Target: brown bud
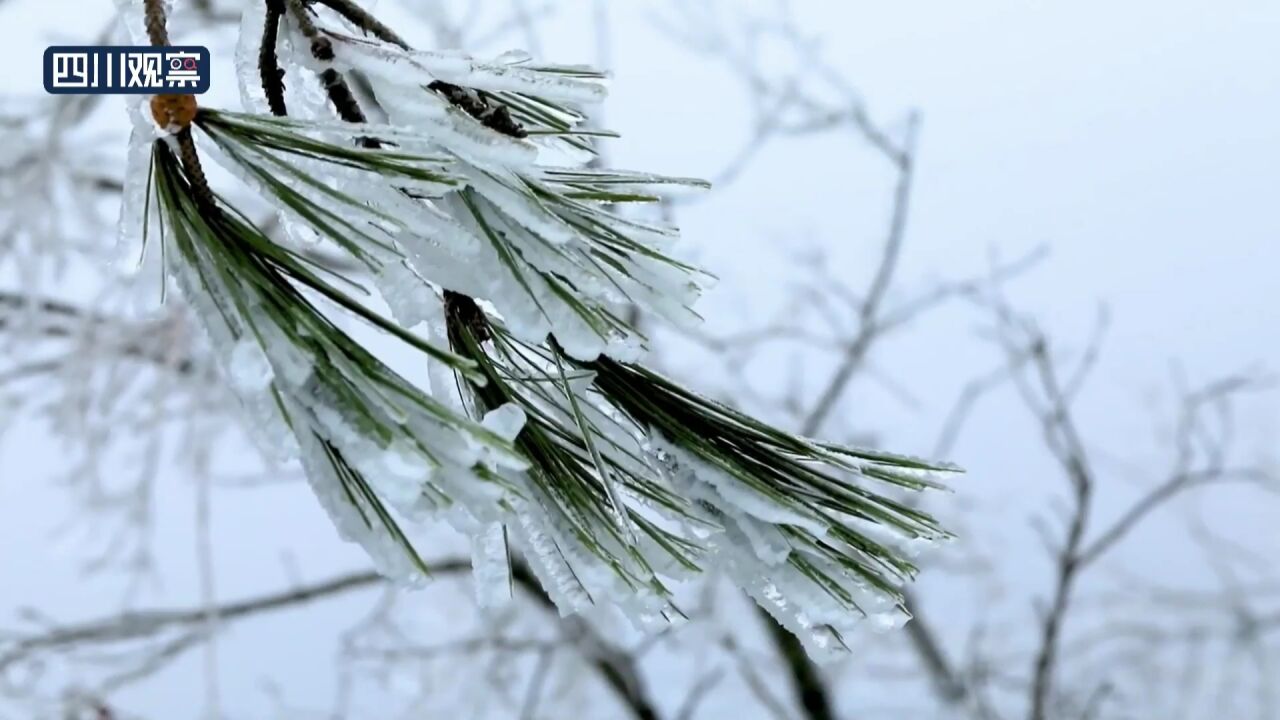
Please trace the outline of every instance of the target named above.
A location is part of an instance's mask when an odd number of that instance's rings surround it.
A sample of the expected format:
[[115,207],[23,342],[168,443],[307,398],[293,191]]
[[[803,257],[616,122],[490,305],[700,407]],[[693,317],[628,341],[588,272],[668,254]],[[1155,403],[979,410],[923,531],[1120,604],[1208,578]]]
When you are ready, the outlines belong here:
[[179,95],[166,94],[154,96],[150,103],[153,118],[158,126],[175,133],[180,130],[185,129],[194,121],[198,108],[195,97],[191,95]]

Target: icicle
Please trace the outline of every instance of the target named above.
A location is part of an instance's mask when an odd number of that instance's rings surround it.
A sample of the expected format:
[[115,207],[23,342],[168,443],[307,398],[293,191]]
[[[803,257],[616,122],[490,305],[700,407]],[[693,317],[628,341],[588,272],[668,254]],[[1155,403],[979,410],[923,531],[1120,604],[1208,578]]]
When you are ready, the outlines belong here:
[[430,136],[437,144],[465,158],[497,167],[527,167],[536,161],[539,149],[528,141],[516,139],[485,127],[432,92],[421,88],[407,88],[393,84],[379,83],[374,86],[378,100],[395,124],[423,128],[423,133]]
[[746,536],[755,555],[767,566],[776,566],[787,560],[791,552],[791,546],[779,528],[775,525],[758,521],[739,513],[734,516],[735,523],[739,529]]
[[426,577],[406,548],[389,535],[384,527],[373,521],[371,508],[352,493],[335,472],[321,438],[307,421],[308,415],[300,406],[292,405],[289,414],[299,425],[298,437],[301,447],[300,457],[309,483],[313,492],[343,538],[359,544],[371,558],[379,573],[404,586],[419,587],[426,583]]
[[[152,236],[146,240],[157,243],[163,242],[156,221],[158,207],[153,197],[148,203],[149,181],[152,177],[151,170],[152,156],[155,141],[166,135],[150,120],[149,113],[142,108],[146,101],[129,99],[127,107],[132,127],[127,153],[123,192],[113,264],[124,276],[136,276],[142,272],[148,251],[144,245],[144,227]],[[149,252],[157,259],[160,254],[158,248],[151,248]]]
[[[231,298],[231,289],[224,286],[212,275],[205,279],[178,252],[170,252],[169,257],[168,275],[174,286],[195,316],[218,360],[223,375],[230,379],[237,371],[232,365],[245,364],[245,359],[234,359],[238,348],[241,355],[250,355],[253,351],[246,343],[258,344],[249,329],[249,321],[237,312],[238,304]],[[256,430],[249,435],[265,457],[277,463],[283,463],[297,456],[297,444],[279,408],[271,383],[250,382],[242,385],[229,383],[235,391],[249,426]],[[259,364],[259,357],[247,362],[258,367],[245,375],[259,375],[265,372]],[[258,345],[259,353],[265,346]]]
[[263,38],[266,19],[266,2],[259,0],[252,0],[244,5],[235,54],[235,65],[242,106],[248,112],[268,114],[269,108],[262,85],[259,67],[259,49]]
[[492,524],[471,538],[473,577],[477,603],[482,608],[497,608],[511,601],[511,572],[505,528],[500,524]]
[[659,429],[651,427],[649,438],[654,448],[661,453],[671,457],[679,467],[686,469],[686,477],[714,487],[721,500],[728,503],[749,515],[774,525],[791,525],[807,531],[820,538],[828,532],[829,524],[821,519],[783,504],[747,486],[743,482],[712,466],[665,439]]
[[902,557],[913,561],[918,559],[929,550],[937,547],[939,543],[944,542],[942,538],[927,535],[911,536],[906,535],[901,531],[878,523],[862,521],[850,525],[852,529],[866,538],[891,550]]
[[375,273],[376,282],[379,293],[387,303],[393,317],[403,327],[412,328],[428,319],[431,314],[431,303],[434,299],[431,289],[423,280],[416,275],[403,258],[392,252],[376,248],[371,248],[380,267]]
[[348,36],[337,36],[340,41],[335,48],[337,55],[353,66],[366,71],[371,67],[379,68],[376,73],[385,74],[396,82],[408,85],[428,85],[436,79],[477,90],[518,92],[553,101],[575,103],[594,103],[603,101],[608,91],[597,78],[584,79],[567,74],[499,62],[486,63],[461,53],[422,51],[406,51],[387,45]]
[[527,189],[516,189],[520,184],[520,179],[508,173],[492,172],[463,166],[463,170],[467,176],[469,184],[497,209],[545,241],[559,245],[574,242],[578,237],[575,230],[554,214]]
[[379,459],[384,471],[375,476],[378,489],[394,507],[403,508],[406,514],[412,514],[425,484],[431,479],[436,467],[419,448],[405,438],[398,438],[379,453]]
[[[428,358],[428,375],[431,394],[448,407],[460,413],[465,412],[459,389],[458,381],[453,371],[444,363]],[[430,304],[427,325],[427,338],[442,346],[448,346],[448,332],[443,300],[433,294]]]

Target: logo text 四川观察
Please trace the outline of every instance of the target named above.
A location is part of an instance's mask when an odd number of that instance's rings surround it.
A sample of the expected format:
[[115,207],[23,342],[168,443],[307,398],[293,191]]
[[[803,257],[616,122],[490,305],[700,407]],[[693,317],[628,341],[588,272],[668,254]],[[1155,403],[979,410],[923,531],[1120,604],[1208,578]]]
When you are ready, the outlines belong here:
[[138,47],[122,46],[54,46],[47,49],[44,56],[44,84],[46,91],[52,94],[200,94],[208,91],[210,79],[210,59],[208,49],[200,46]]

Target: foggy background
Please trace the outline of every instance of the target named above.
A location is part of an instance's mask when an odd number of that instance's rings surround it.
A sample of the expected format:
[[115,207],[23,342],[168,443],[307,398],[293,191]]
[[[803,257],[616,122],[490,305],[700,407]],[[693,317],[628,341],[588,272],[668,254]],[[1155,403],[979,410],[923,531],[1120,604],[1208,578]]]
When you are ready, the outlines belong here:
[[[707,320],[703,338],[658,332],[655,362],[698,388],[784,420],[817,402],[841,357],[786,341],[733,350],[706,341],[779,325],[827,328],[805,293],[827,293],[833,281],[864,292],[882,256],[898,173],[848,122],[759,137],[759,89],[746,79],[748,66],[844,109],[851,99],[825,81],[834,74],[854,88],[871,123],[898,139],[918,112],[918,134],[902,250],[886,303],[907,302],[955,280],[980,279],[994,267],[1030,257],[995,293],[1043,332],[1068,371],[1096,346],[1097,360],[1071,408],[1098,477],[1090,527],[1099,534],[1160,482],[1177,460],[1177,411],[1192,389],[1226,376],[1247,378],[1248,389],[1207,421],[1229,444],[1230,465],[1263,469],[1266,479],[1187,490],[1159,507],[1079,583],[1067,634],[1079,642],[1144,626],[1131,648],[1065,655],[1059,689],[1084,695],[1062,718],[1274,718],[1280,711],[1280,594],[1277,469],[1280,458],[1280,394],[1269,380],[1280,364],[1276,287],[1280,270],[1280,4],[1264,1],[1103,3],[628,2],[488,3],[473,16],[465,3],[381,0],[376,11],[418,47],[441,47],[440,27],[458,22],[465,49],[482,55],[522,46],[551,61],[605,63],[615,74],[602,122],[623,135],[606,147],[612,165],[716,180],[707,196],[679,201],[671,209],[698,261],[721,279],[698,308]],[[361,552],[341,542],[297,473],[261,477],[248,445],[210,387],[192,403],[209,417],[150,423],[120,415],[91,456],[109,486],[147,475],[148,530],[119,547],[110,543],[137,518],[84,492],[84,428],[66,420],[90,401],[55,403],[82,364],[0,392],[20,399],[0,408],[0,659],[9,641],[139,608],[189,608],[261,595],[368,568]],[[899,635],[860,637],[856,661],[824,670],[841,718],[1025,717],[1027,672],[1056,568],[1041,539],[1060,536],[1070,488],[1042,437],[1042,425],[1010,380],[980,394],[946,451],[967,473],[927,506],[961,537],[926,560],[915,596],[950,662],[990,698],[986,708],[942,701],[934,678]],[[98,683],[130,662],[115,648],[73,661],[55,652],[0,674],[0,718],[59,717],[104,703],[116,717],[243,718],[523,717],[501,700],[500,686],[526,682],[534,661],[403,653],[351,661],[349,632],[391,601],[374,585],[238,621],[103,694]],[[1008,367],[998,319],[986,303],[956,296],[879,339],[817,435],[931,456],[967,384]],[[733,673],[723,673],[690,718],[804,717],[745,603],[719,587],[713,613],[639,658],[647,690],[667,718],[679,718],[699,680],[729,661],[716,633],[737,632],[783,707],[770,709]],[[75,248],[54,237],[0,247],[3,289],[92,304],[110,283],[115,204],[105,198],[100,225],[77,224]],[[0,0],[2,95],[42,101],[40,59],[45,45],[95,42],[115,12],[110,1]],[[519,607],[501,621],[477,615],[464,576],[395,599],[396,620],[421,649],[503,626],[554,635],[556,621]],[[580,658],[556,667],[531,717],[628,718]],[[106,98],[68,142],[36,151],[39,156],[103,154],[102,167],[122,173],[127,123],[120,98]],[[210,45],[217,63],[207,104],[239,107],[230,59],[238,22],[201,22],[188,14],[171,23],[176,42]],[[446,531],[425,528],[418,543],[429,561],[459,553],[465,545]],[[3,157],[42,141],[39,122],[20,132],[4,126]],[[35,341],[3,338],[0,361],[17,366]],[[193,472],[189,431],[208,447],[210,472]],[[629,649],[640,640],[606,617],[599,632]],[[3,213],[17,213],[31,188],[5,188]],[[1115,681],[1096,706],[1089,699],[1101,676]],[[158,306],[158,292],[141,288],[131,298]],[[138,567],[136,546],[146,546],[152,565]],[[237,2],[215,2],[215,11],[234,15]]]

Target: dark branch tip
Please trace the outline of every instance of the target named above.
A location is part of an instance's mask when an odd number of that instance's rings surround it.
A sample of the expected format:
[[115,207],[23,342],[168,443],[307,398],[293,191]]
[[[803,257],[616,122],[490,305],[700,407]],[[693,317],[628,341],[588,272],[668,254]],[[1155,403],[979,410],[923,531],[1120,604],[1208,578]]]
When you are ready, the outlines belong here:
[[318,60],[325,62],[331,62],[335,57],[332,43],[329,38],[321,36],[312,39],[310,49],[313,56]]

